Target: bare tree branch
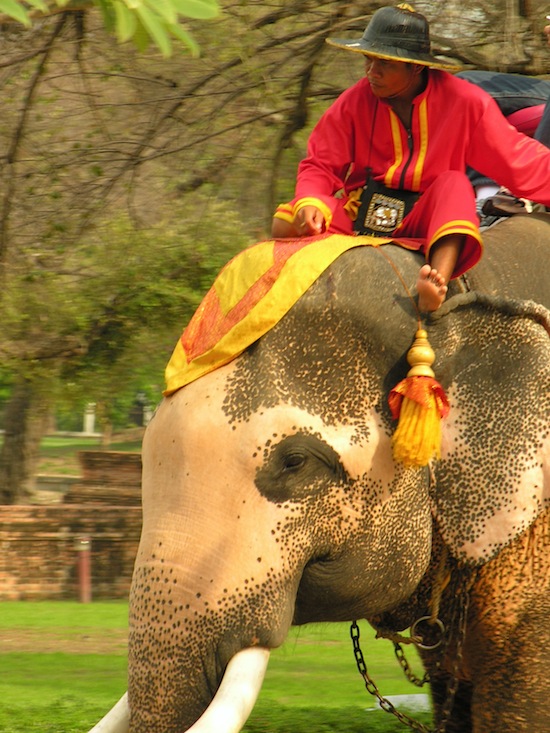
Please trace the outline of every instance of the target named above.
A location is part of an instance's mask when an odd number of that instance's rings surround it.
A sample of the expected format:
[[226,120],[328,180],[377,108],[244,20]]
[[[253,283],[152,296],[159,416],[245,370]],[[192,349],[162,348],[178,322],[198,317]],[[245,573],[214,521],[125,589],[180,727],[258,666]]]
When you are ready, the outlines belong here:
[[6,184],[0,218],[0,286],[4,279],[4,271],[9,244],[8,229],[8,223],[10,215],[15,187],[15,173],[13,169],[16,163],[18,151],[21,143],[27,121],[40,79],[44,73],[48,58],[54,46],[55,41],[61,33],[66,21],[66,15],[62,14],[55,27],[41,50],[37,55],[41,57],[27,88],[26,94],[24,96],[18,124],[15,129],[5,157],[5,163],[11,171],[4,177]]

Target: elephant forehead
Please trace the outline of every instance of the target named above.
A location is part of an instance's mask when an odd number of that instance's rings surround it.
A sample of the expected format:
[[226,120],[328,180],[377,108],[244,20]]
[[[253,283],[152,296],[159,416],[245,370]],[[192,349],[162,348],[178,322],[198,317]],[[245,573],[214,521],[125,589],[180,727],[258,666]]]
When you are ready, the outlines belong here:
[[[359,415],[353,417],[342,410],[340,419],[331,416],[328,423],[325,414],[315,414],[313,410],[286,400],[279,394],[277,404],[264,405],[257,404],[256,409],[243,412],[238,418],[227,410],[228,399],[234,399],[235,373],[239,366],[237,360],[188,385],[171,397],[172,408],[181,422],[180,434],[189,458],[200,455],[203,448],[207,453],[224,451],[227,459],[226,468],[238,458],[246,464],[256,467],[262,463],[267,448],[280,440],[298,433],[316,435],[330,446],[338,454],[350,478],[356,478],[368,471],[393,472],[393,463],[390,459],[390,440],[379,413],[372,407],[365,406]],[[384,476],[385,480],[391,480],[392,476]],[[375,453],[377,466],[373,466]]]
[[383,402],[383,380],[384,368],[378,366],[382,351],[370,345],[361,328],[350,318],[343,319],[341,306],[336,312],[317,310],[310,312],[303,306],[297,313],[293,312],[238,359],[227,383],[227,396],[224,407],[229,418],[239,422],[266,408],[288,403],[321,416],[326,424],[340,425],[345,420],[359,426],[367,409],[374,408],[388,420],[389,411]]

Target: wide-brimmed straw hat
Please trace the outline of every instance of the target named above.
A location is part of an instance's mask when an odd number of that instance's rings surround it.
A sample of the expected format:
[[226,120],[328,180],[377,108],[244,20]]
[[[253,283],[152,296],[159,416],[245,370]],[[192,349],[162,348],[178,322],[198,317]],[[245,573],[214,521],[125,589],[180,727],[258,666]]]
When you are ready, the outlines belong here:
[[337,47],[375,57],[403,62],[408,62],[440,69],[457,70],[460,66],[437,58],[431,54],[431,46],[428,21],[423,15],[417,12],[409,5],[404,4],[393,7],[382,7],[374,13],[361,38],[352,40],[346,39],[327,39],[327,43]]

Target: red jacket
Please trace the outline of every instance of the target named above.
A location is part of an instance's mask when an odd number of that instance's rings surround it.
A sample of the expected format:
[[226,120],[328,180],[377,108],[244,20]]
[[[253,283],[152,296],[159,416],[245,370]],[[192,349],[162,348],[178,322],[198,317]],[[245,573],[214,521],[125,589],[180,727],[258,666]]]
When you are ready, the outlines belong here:
[[468,165],[510,189],[513,194],[550,206],[550,151],[540,143],[519,133],[509,124],[492,98],[480,88],[447,72],[429,68],[427,87],[414,99],[410,137],[390,105],[374,96],[366,77],[344,92],[322,116],[310,136],[307,156],[299,165],[295,199],[319,198],[333,213],[342,200],[334,199],[334,195],[343,190],[344,195],[364,185],[367,165],[372,167],[374,177],[391,187],[424,192],[439,174],[449,170],[464,171]]

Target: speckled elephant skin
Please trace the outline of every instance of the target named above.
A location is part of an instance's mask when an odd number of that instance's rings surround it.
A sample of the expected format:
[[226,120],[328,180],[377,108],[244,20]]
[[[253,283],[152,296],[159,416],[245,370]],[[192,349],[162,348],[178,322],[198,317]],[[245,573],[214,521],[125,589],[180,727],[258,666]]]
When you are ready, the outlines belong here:
[[466,634],[459,646],[425,658],[432,673],[437,716],[449,674],[461,680],[447,730],[456,733],[539,733],[550,728],[550,547],[549,526],[550,304],[550,226],[546,216],[518,216],[486,232],[484,259],[463,281],[453,284],[446,304],[425,323],[436,358],[434,369],[452,404],[443,426],[442,457],[431,468],[406,469],[393,461],[390,442],[394,426],[387,404],[388,391],[407,373],[406,355],[418,324],[411,295],[419,268],[419,256],[394,246],[355,248],[340,257],[275,327],[235,360],[164,398],[147,430],[143,447],[143,532],[135,567],[130,607],[129,696],[131,733],[183,733],[207,709],[230,659],[241,649],[256,646],[275,648],[283,642],[291,624],[366,619],[397,631],[428,612],[444,552],[449,583],[442,591],[440,617],[452,633],[461,578],[471,578]]

